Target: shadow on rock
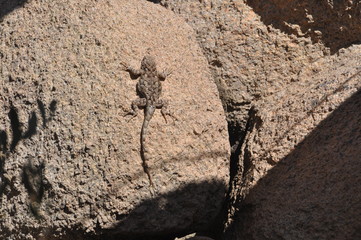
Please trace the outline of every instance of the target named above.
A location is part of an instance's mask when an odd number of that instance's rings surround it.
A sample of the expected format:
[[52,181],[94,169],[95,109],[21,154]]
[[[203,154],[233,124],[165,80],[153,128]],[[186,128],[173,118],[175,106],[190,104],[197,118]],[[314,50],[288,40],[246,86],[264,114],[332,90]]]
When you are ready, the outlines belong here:
[[232,226],[229,230],[225,239],[265,239],[265,235],[269,239],[361,239],[361,134],[361,92],[360,90],[343,103],[314,129],[294,150],[267,173],[250,192],[246,198],[240,205],[240,209]]
[[3,17],[11,12],[17,8],[22,6],[29,0],[0,0],[0,19],[4,18]]
[[335,53],[341,48],[347,47],[353,44],[361,43],[361,29],[360,25],[361,13],[361,6],[359,1],[325,1],[327,0],[317,1],[310,0],[302,1],[276,0],[246,0],[247,4],[251,6],[256,13],[261,16],[261,20],[267,25],[271,25],[276,28],[288,34],[294,34],[301,37],[311,37],[313,42],[321,42],[331,49],[331,53]]
[[148,199],[137,205],[129,215],[124,215],[118,216],[119,222],[114,226],[106,231],[101,239],[122,239],[133,240],[169,239],[173,239],[178,236],[185,235],[189,233],[196,232],[205,235],[212,236],[221,229],[220,215],[226,191],[226,187],[224,183],[220,181],[215,180],[188,184],[172,192],[157,197],[152,199]]
[[[16,152],[16,147],[22,140],[31,138],[37,133],[38,129],[38,118],[35,111],[32,111],[29,116],[27,126],[28,124],[27,130],[23,133],[22,127],[24,124],[20,122],[19,118],[18,109],[12,105],[11,105],[8,113],[8,117],[10,121],[10,125],[12,134],[12,139],[10,143],[7,130],[0,130],[0,196],[5,192],[8,198],[13,198],[11,197],[16,196],[20,193],[14,188],[11,183],[11,179],[7,179],[5,176],[5,166],[6,162],[10,155]],[[46,123],[51,120],[54,116],[56,111],[57,101],[53,100],[49,105],[49,107],[47,107],[50,111],[49,117],[47,117],[45,105],[42,101],[38,99],[37,101],[39,109],[41,113],[43,121],[43,128],[46,128]],[[9,184],[11,190],[4,191]],[[11,162],[6,164],[12,164]]]

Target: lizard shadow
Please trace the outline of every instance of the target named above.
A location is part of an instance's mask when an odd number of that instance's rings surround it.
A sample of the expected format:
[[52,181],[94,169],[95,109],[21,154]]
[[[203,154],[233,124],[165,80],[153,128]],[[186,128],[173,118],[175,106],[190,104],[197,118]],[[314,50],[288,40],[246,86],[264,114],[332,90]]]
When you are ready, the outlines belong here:
[[8,14],[17,8],[21,7],[29,0],[0,0],[0,20],[6,15]]
[[361,239],[361,226],[360,222],[361,210],[361,171],[361,90],[359,90],[345,101],[325,119],[300,143],[296,146],[294,150],[281,160],[253,187],[244,199],[239,199],[236,205],[237,211],[232,224],[227,231],[223,239],[257,239],[261,236],[266,236],[270,239],[279,239],[285,237],[289,239],[303,238],[310,239],[320,235],[322,239]]
[[221,229],[221,224],[219,218],[224,205],[224,197],[227,190],[225,185],[222,181],[216,180],[190,183],[171,192],[160,195],[154,198],[145,200],[136,206],[129,215],[117,215],[118,223],[103,232],[99,239],[109,239],[148,240],[164,240],[173,239],[178,236],[184,235],[195,232],[212,237]]

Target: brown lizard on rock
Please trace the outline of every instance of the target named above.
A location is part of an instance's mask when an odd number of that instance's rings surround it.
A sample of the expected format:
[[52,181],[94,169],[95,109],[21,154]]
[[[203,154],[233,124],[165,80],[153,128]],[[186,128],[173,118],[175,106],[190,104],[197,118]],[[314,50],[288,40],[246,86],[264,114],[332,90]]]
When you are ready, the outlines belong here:
[[162,72],[158,72],[156,68],[156,63],[154,58],[149,55],[145,55],[142,61],[140,69],[135,69],[123,63],[121,64],[126,68],[124,69],[130,73],[132,78],[135,79],[139,78],[137,85],[137,92],[140,98],[133,101],[131,106],[132,110],[125,115],[132,115],[131,119],[137,116],[138,108],[144,108],[144,117],[143,124],[141,129],[140,138],[140,153],[142,161],[143,170],[147,175],[149,179],[150,186],[154,187],[148,164],[148,159],[146,154],[147,150],[145,138],[147,131],[148,126],[151,119],[152,118],[156,108],[161,109],[161,113],[166,121],[166,114],[174,118],[170,113],[167,108],[168,103],[160,98],[162,88],[161,81],[164,81],[171,73]]

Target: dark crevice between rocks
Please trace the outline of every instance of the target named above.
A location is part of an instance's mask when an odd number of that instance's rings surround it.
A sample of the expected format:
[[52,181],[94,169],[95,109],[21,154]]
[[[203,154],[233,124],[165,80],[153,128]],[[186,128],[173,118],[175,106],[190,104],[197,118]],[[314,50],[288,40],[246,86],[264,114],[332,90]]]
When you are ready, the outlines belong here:
[[[254,107],[252,107],[249,111],[248,116],[249,116],[246,127],[246,133],[255,131],[253,130],[256,129],[262,128],[261,127],[263,123],[262,119],[257,115],[257,109]],[[242,177],[245,177],[250,168],[252,167],[253,163],[252,163],[250,158],[251,156],[251,154],[248,148],[246,146],[244,149],[243,156],[240,157],[243,161],[244,168],[242,173]]]
[[[358,221],[361,212],[359,202],[354,202],[352,207],[342,204],[338,205],[326,204],[324,202],[332,202],[336,199],[343,202],[352,202],[352,199],[360,199],[361,193],[359,184],[354,184],[359,175],[355,174],[355,169],[360,169],[360,149],[361,95],[361,90],[359,90],[344,101],[330,114],[323,120],[298,144],[257,182],[249,191],[246,198],[240,197],[234,206],[238,208],[223,239],[253,239],[258,236],[268,236],[268,239],[286,239],[283,237],[288,235],[288,239],[297,239],[298,236],[306,233],[310,236],[319,236],[323,234],[328,234],[327,225],[337,224],[339,231],[331,231],[328,237],[324,235],[324,239],[361,239]],[[251,130],[259,128],[262,123],[258,113],[251,114],[253,124],[249,125]],[[287,216],[289,220],[286,226],[278,221],[287,213],[292,213]],[[299,218],[296,211],[307,214],[308,218]],[[325,224],[320,223],[320,219],[333,219]],[[321,208],[303,207],[306,199],[307,206],[322,206]],[[319,230],[318,234],[311,231],[315,230],[314,225]],[[351,219],[345,224],[342,219]],[[339,207],[335,212],[335,206]],[[337,236],[332,234],[341,233]]]
[[[249,116],[247,121],[238,118],[229,120],[227,122],[229,137],[230,146],[231,146],[230,164],[229,175],[230,173],[229,182],[229,186],[223,205],[223,207],[219,214],[219,218],[218,222],[211,224],[213,229],[212,235],[216,237],[216,239],[220,239],[222,234],[224,221],[226,221],[228,208],[231,206],[229,206],[230,200],[229,202],[230,195],[234,189],[232,189],[233,184],[236,176],[240,176],[242,178],[244,173],[251,167],[251,163],[248,161],[240,162],[241,146],[243,145],[246,135],[247,129],[250,130],[252,123],[252,118],[251,116],[254,110],[251,107],[251,101],[226,103],[226,102],[222,96],[224,90],[217,84],[216,84],[224,109],[226,115],[229,115],[233,112],[237,113],[236,116],[240,112],[245,112],[249,111]],[[209,59],[208,54],[202,46],[202,42],[198,41],[199,45],[203,50],[203,54],[207,57],[209,65],[218,68],[222,67],[222,61]],[[168,6],[165,0],[147,0],[147,1],[155,3],[167,8]],[[214,69],[210,68],[213,76],[214,82],[217,83],[217,73]]]
[[247,136],[247,133],[252,131],[256,124],[257,125],[258,121],[254,119],[256,111],[254,107],[250,107],[248,113],[248,117],[245,126],[235,122],[231,121],[228,122],[229,139],[231,147],[230,166],[230,173],[229,186],[224,205],[222,211],[221,220],[222,218],[222,228],[217,235],[217,239],[221,239],[223,240],[228,239],[230,230],[227,226],[229,221],[233,219],[238,212],[234,212],[235,207],[238,201],[240,196],[236,194],[240,192],[241,185],[245,180],[245,175],[251,167],[251,163],[249,159],[244,148],[245,141]]
[[230,163],[230,183],[234,177],[237,173],[238,172],[239,160],[239,156],[241,151],[241,147],[244,140],[245,135],[244,126],[240,126],[240,124],[238,123],[232,122],[228,122],[228,126],[229,140],[231,148]]

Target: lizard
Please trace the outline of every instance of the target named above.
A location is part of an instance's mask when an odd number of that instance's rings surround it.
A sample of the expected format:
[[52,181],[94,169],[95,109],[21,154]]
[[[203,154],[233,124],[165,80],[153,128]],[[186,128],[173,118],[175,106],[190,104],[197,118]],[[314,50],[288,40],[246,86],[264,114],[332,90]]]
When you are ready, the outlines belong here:
[[156,63],[154,57],[149,55],[145,55],[141,62],[141,66],[140,69],[135,69],[131,67],[124,63],[121,63],[125,68],[126,71],[130,73],[132,79],[139,79],[137,86],[137,91],[139,98],[133,101],[132,100],[131,109],[126,115],[132,115],[129,121],[133,118],[137,116],[138,111],[139,107],[144,109],[144,117],[140,135],[140,154],[142,161],[142,166],[145,173],[147,174],[149,181],[151,187],[154,187],[148,164],[147,148],[146,141],[146,136],[148,127],[156,109],[161,109],[161,113],[167,123],[166,114],[174,118],[174,116],[169,112],[168,108],[168,102],[164,100],[160,99],[162,88],[161,82],[166,80],[165,79],[171,74],[166,72],[160,72],[157,70]]

